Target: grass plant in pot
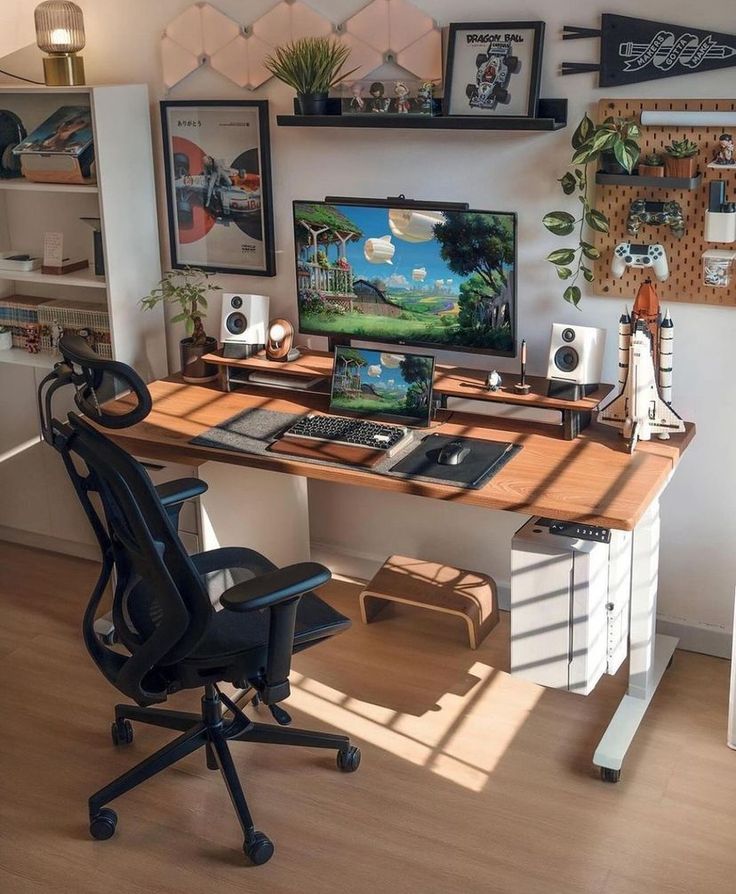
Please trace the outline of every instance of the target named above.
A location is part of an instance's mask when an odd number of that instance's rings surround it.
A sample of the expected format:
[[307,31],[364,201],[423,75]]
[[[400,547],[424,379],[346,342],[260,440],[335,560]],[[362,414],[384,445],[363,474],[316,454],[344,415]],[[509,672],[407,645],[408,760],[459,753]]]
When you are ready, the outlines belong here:
[[265,61],[266,68],[277,78],[296,90],[301,115],[323,115],[327,113],[327,102],[330,89],[355,72],[357,68],[344,72],[342,70],[350,54],[350,48],[329,37],[305,37],[278,48]]
[[199,384],[216,380],[218,372],[217,367],[203,360],[203,356],[218,349],[218,342],[214,337],[207,336],[202,322],[206,314],[209,293],[222,288],[210,282],[213,275],[197,268],[187,267],[181,270],[167,272],[156,287],[140,302],[144,309],[152,309],[162,302],[179,308],[179,312],[171,318],[170,323],[184,322],[186,337],[180,340],[181,375],[185,382]]
[[664,161],[666,176],[670,177],[692,179],[696,173],[697,156],[699,148],[696,143],[686,138],[681,140],[673,140],[671,144],[666,147]]

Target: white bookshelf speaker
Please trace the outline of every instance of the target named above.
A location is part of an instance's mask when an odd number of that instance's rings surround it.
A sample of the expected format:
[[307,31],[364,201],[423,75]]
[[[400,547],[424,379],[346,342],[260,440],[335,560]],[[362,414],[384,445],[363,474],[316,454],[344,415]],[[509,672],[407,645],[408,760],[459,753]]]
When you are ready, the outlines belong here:
[[606,331],[599,328],[555,323],[552,327],[547,374],[549,396],[565,399],[576,400],[596,390],[601,380]]
[[223,293],[220,340],[223,344],[223,356],[232,359],[241,359],[249,357],[265,349],[267,338],[269,319],[269,296],[239,293]]

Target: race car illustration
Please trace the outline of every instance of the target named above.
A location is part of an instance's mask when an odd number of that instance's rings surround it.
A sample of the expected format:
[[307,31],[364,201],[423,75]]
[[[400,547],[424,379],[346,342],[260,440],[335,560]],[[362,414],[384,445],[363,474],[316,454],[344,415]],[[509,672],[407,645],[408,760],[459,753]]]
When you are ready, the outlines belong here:
[[190,174],[189,158],[184,153],[176,153],[174,157],[176,202],[179,225],[185,229],[193,224],[192,205],[201,204],[207,212],[225,225],[231,220],[236,221],[244,217],[261,213],[261,192],[259,175],[229,167],[222,161],[205,155],[201,174]]
[[521,68],[521,60],[511,52],[512,48],[511,43],[501,42],[490,43],[487,52],[476,56],[476,84],[467,84],[466,93],[471,108],[494,109],[500,104],[508,104],[511,100],[511,94],[507,88],[512,74],[518,73]]

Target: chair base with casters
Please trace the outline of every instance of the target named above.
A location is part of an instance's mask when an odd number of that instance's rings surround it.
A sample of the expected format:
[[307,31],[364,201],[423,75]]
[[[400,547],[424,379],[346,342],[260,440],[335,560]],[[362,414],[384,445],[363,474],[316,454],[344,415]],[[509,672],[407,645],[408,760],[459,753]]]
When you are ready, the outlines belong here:
[[[90,833],[94,839],[103,840],[110,838],[115,832],[117,821],[116,813],[105,805],[200,748],[205,748],[207,769],[220,771],[244,836],[243,851],[253,864],[259,865],[268,861],[274,853],[274,845],[266,835],[256,829],[230,751],[228,742],[252,742],[274,745],[285,745],[336,750],[338,768],[344,772],[352,772],[358,769],[361,757],[360,750],[350,744],[348,737],[251,721],[236,704],[213,684],[206,684],[200,714],[117,704],[111,732],[114,745],[130,744],[134,738],[131,720],[182,732],[180,736],[95,793],[89,800]],[[290,722],[287,714],[281,709],[281,722]],[[223,716],[223,705],[230,717]]]
[[[293,654],[321,643],[350,627],[350,621],[314,593],[332,577],[327,567],[307,561],[279,569],[262,554],[243,546],[215,549],[189,557],[177,534],[180,503],[205,491],[205,482],[184,479],[155,488],[142,465],[104,434],[104,429],[121,430],[144,420],[151,409],[150,393],[136,372],[126,365],[98,357],[79,336],[63,336],[59,346],[63,359],[39,385],[38,402],[43,439],[60,454],[101,550],[101,570],[83,616],[82,631],[87,651],[107,681],[135,704],[117,706],[112,731],[114,745],[132,742],[134,721],[178,731],[180,736],[95,793],[89,800],[90,835],[99,840],[113,836],[118,818],[107,804],[178,761],[203,747],[208,768],[220,771],[243,831],[245,853],[255,865],[267,862],[275,850],[269,838],[255,828],[228,744],[237,741],[335,750],[339,769],[348,773],[359,768],[360,753],[345,736],[282,727],[291,721],[281,704],[290,694],[289,676]],[[230,683],[270,709],[276,724],[255,723],[219,687]],[[153,708],[184,688],[204,690],[199,714]],[[64,422],[52,417],[53,393],[66,385],[75,388],[74,402],[84,415],[70,412]],[[100,626],[101,602],[114,573],[112,613]],[[122,394],[123,407],[108,402]]]

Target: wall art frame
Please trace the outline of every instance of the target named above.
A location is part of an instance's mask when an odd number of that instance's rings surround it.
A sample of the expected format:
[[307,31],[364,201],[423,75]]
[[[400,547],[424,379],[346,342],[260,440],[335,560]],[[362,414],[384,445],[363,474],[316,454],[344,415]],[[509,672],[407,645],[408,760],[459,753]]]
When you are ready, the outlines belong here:
[[443,114],[447,116],[492,116],[535,117],[539,100],[545,23],[541,21],[450,23],[448,34]]
[[160,102],[162,127],[171,266],[175,269],[195,267],[211,272],[260,276],[275,276],[275,258],[268,102],[263,100],[184,100]]

